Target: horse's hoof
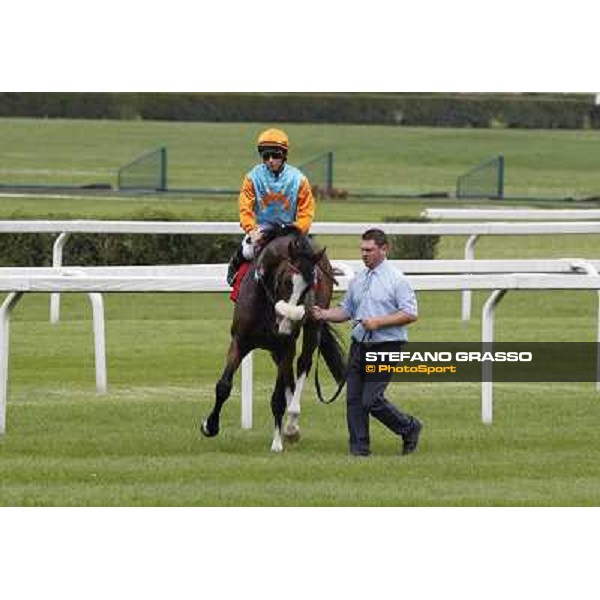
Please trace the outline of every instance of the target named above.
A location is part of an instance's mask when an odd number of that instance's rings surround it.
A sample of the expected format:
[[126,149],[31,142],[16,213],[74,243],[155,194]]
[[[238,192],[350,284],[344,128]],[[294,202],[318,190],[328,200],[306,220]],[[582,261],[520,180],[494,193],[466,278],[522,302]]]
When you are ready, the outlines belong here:
[[297,443],[300,439],[301,435],[300,434],[300,428],[297,428],[293,429],[285,430],[284,433],[285,440],[290,443]]
[[208,425],[208,421],[203,421],[200,426],[200,430],[203,435],[208,438],[216,437],[219,433],[219,429],[217,427],[215,430],[211,430]]
[[271,447],[271,452],[276,453],[282,453],[284,449],[281,440],[277,440],[277,441],[274,440]]

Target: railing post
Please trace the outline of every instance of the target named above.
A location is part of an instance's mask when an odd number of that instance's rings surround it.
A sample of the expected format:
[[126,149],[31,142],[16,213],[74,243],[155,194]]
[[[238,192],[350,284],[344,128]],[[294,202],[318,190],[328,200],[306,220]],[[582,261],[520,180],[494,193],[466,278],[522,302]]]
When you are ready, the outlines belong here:
[[[56,239],[53,246],[53,251],[52,266],[55,268],[59,268],[62,266],[63,250],[65,244],[70,234],[62,231]],[[50,300],[50,322],[54,324],[58,323],[60,316],[60,293],[52,293]]]
[[[482,316],[482,342],[484,351],[490,350],[494,340],[494,325],[495,309],[508,290],[494,290],[484,305]],[[493,420],[493,362],[486,361],[482,363],[482,393],[481,416],[483,424],[491,424]]]
[[[96,393],[103,394],[107,392],[107,377],[106,360],[105,337],[105,322],[103,298],[101,293],[97,292],[90,292],[88,295],[92,309],[94,345],[94,351],[96,382]],[[62,275],[86,278],[85,272],[72,269],[62,271]]]
[[105,324],[103,298],[101,293],[89,293],[88,295],[91,303],[93,319],[94,343],[95,370],[96,376],[96,392],[104,395],[107,391],[107,377],[106,360],[105,337]]
[[22,296],[24,292],[13,292],[8,294],[0,308],[0,350],[1,354],[0,359],[0,435],[4,435],[6,428],[6,412],[8,392],[9,345],[10,316],[12,311]]
[[[469,321],[471,317],[472,293],[470,290],[462,290],[462,321]],[[464,255],[464,260],[474,260],[475,254],[475,245],[480,235],[475,234],[470,236],[467,241],[465,246]]]

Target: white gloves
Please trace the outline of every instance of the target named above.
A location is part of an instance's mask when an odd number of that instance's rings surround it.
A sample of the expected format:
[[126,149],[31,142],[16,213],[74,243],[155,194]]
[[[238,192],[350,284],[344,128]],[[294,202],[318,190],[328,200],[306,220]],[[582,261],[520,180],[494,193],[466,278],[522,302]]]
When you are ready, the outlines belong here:
[[246,235],[242,243],[242,253],[245,259],[249,261],[254,259],[258,244],[263,237],[263,233],[260,228],[256,228]]
[[258,243],[261,239],[263,235],[263,233],[261,229],[260,228],[256,228],[249,232],[249,234],[250,238],[253,244],[254,244]]

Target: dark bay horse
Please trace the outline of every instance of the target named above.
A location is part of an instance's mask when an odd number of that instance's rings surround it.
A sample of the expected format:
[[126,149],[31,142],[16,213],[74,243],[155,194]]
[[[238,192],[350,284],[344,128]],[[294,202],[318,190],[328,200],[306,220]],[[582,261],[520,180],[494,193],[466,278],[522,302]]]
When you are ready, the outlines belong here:
[[[271,450],[277,453],[283,451],[283,437],[294,442],[299,436],[298,423],[302,390],[312,365],[313,355],[318,347],[331,373],[339,385],[343,381],[345,373],[345,360],[336,335],[329,324],[313,320],[306,309],[313,305],[329,307],[335,280],[332,267],[324,251],[315,251],[309,239],[293,228],[286,227],[269,234],[262,250],[242,282],[233,317],[231,336],[226,365],[216,386],[216,400],[210,415],[199,427],[206,437],[215,437],[219,432],[221,409],[231,393],[233,377],[245,356],[254,349],[264,349],[270,352],[277,367],[277,377],[271,400],[271,405],[275,428]],[[297,362],[297,378],[293,377],[297,341],[302,330],[303,335],[301,352]],[[287,418],[285,430],[282,423],[287,408]]]

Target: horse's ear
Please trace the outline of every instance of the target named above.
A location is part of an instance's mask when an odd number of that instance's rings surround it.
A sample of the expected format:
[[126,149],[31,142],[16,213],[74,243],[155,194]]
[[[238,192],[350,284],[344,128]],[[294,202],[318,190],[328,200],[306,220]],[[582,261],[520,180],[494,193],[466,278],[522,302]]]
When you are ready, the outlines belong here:
[[313,261],[313,265],[314,263],[315,265],[319,263],[325,254],[326,250],[326,248],[323,248],[323,249],[315,253]]

